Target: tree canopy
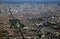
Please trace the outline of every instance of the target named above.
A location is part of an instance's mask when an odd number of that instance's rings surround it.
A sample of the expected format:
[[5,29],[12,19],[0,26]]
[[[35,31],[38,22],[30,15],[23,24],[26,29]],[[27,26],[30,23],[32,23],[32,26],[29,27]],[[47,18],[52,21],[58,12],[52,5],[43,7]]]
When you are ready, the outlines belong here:
[[10,23],[10,28],[22,28],[26,26],[19,21],[21,20],[15,19],[9,19]]

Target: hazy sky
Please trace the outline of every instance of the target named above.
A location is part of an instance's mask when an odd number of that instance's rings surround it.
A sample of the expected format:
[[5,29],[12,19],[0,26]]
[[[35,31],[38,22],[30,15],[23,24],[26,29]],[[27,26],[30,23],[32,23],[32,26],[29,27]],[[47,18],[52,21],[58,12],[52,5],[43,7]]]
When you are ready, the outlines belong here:
[[1,1],[60,1],[60,0],[0,0]]
[[1,4],[3,2],[27,2],[25,1],[30,2],[55,2],[60,3],[60,0],[0,0]]

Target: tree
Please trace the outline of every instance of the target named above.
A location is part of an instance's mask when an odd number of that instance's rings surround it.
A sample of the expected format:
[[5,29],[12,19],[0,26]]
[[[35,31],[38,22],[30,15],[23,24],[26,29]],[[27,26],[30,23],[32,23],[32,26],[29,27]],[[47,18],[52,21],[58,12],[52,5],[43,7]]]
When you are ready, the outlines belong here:
[[49,23],[48,24],[46,27],[53,29],[60,30],[60,25],[56,23],[57,24]]
[[21,20],[15,19],[9,19],[10,23],[10,28],[22,28],[26,26],[19,21]]

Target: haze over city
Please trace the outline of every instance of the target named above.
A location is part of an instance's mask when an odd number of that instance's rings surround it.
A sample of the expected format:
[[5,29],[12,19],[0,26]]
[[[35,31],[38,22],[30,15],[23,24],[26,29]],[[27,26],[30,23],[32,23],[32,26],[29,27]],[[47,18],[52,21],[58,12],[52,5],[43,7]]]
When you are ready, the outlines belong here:
[[12,3],[24,2],[32,2],[30,3],[34,2],[32,3],[36,2],[34,3],[38,2],[36,3],[40,2],[38,3],[43,2],[48,2],[55,3],[59,3],[60,1],[60,0],[0,0],[0,3],[10,3],[14,2]]
[[0,39],[60,39],[60,0],[0,0]]

